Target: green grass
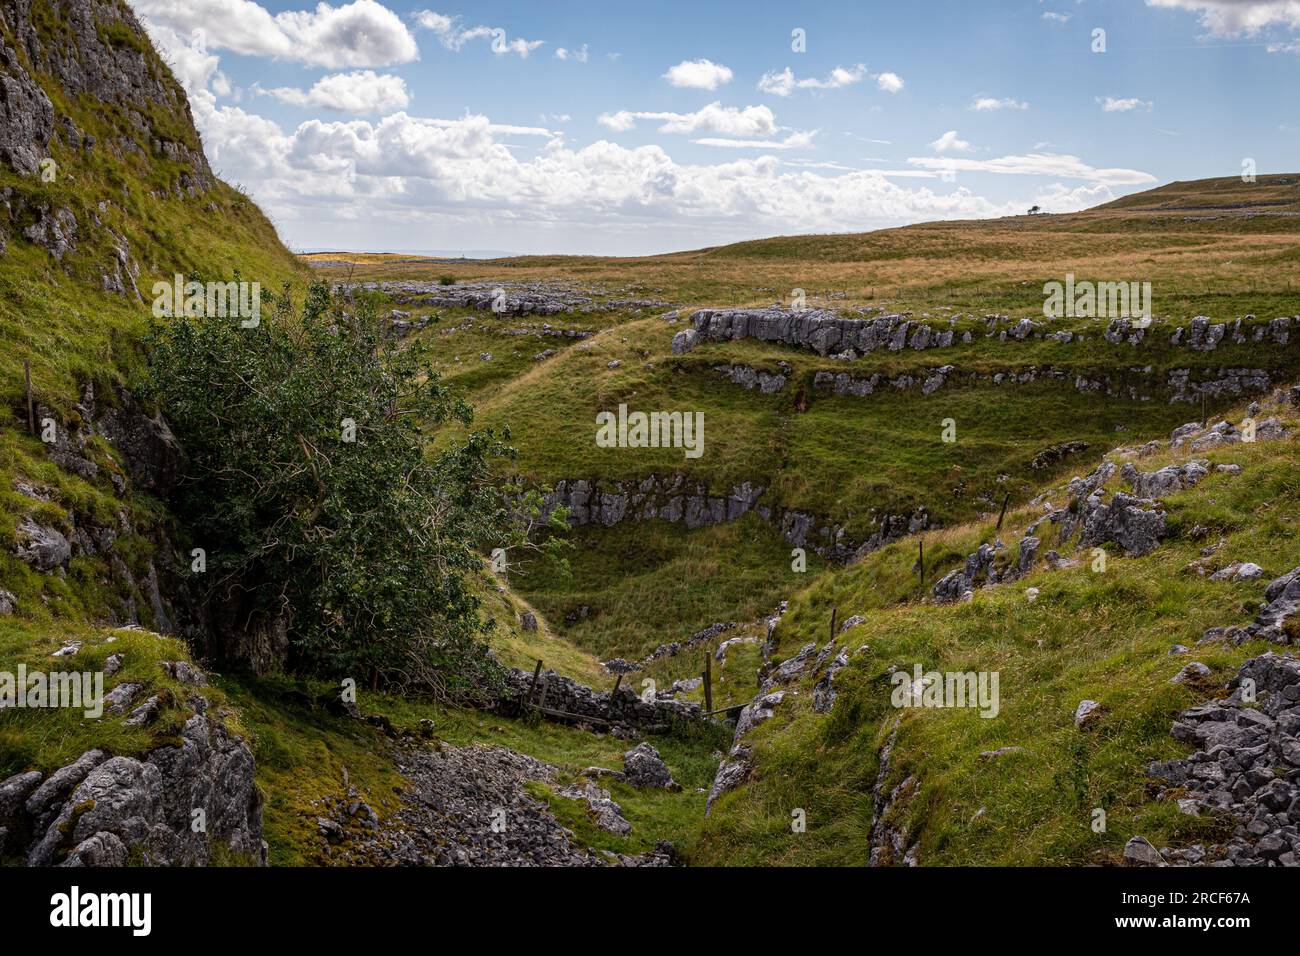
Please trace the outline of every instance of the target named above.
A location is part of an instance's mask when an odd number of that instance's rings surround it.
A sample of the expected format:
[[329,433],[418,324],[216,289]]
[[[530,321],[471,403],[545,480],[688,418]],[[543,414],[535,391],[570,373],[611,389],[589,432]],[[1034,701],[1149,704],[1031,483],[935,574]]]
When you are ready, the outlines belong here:
[[[552,622],[570,642],[604,659],[620,655],[634,660],[666,641],[681,640],[718,621],[748,621],[771,612],[778,602],[824,565],[814,554],[808,554],[809,570],[801,574],[792,570],[791,549],[773,528],[752,514],[734,523],[692,531],[667,522],[625,523],[608,532],[593,528],[576,529],[570,536],[575,548],[569,559],[571,577],[562,579],[541,564],[512,579],[514,586]],[[589,608],[586,618],[578,617],[581,607]]]
[[[8,671],[23,663],[29,672],[101,672],[109,655],[121,652],[125,659],[122,669],[103,681],[105,695],[122,682],[136,682],[145,685],[136,699],[137,705],[154,695],[161,695],[165,706],[156,721],[146,728],[125,728],[122,717],[104,713],[101,718],[86,717],[84,710],[64,707],[35,709],[17,708],[0,710],[0,779],[32,769],[49,772],[70,763],[89,749],[100,748],[113,755],[139,756],[158,746],[178,744],[181,726],[192,712],[185,702],[193,690],[177,683],[159,666],[160,662],[193,660],[183,642],[144,630],[36,625],[20,619],[0,618],[0,658]],[[51,657],[64,641],[84,641],[78,653],[69,657]],[[219,690],[202,689],[215,711],[227,702]],[[237,716],[226,722],[235,735],[243,732]]]
[[[1300,506],[1299,454],[1295,440],[1219,450],[1203,457],[1244,466],[1241,476],[1212,475],[1191,490],[1168,497],[1171,539],[1141,560],[1111,556],[1105,573],[1093,573],[1087,560],[1075,570],[1041,571],[1014,583],[976,592],[974,603],[942,606],[916,603],[914,552],[897,544],[846,570],[823,576],[796,597],[778,630],[781,657],[823,636],[831,607],[868,618],[838,641],[851,651],[866,646],[835,679],[839,697],[829,717],[812,712],[808,681],[750,736],[759,756],[751,784],[719,800],[698,844],[701,863],[863,864],[867,859],[878,751],[896,720],[901,718],[887,787],[915,773],[921,789],[899,816],[920,839],[920,862],[931,865],[1073,865],[1116,862],[1128,837],[1139,833],[1159,846],[1206,842],[1223,836],[1210,821],[1181,815],[1171,803],[1152,803],[1145,790],[1147,764],[1187,753],[1168,733],[1175,714],[1220,687],[1244,660],[1268,649],[1258,641],[1241,647],[1194,646],[1207,627],[1245,623],[1259,607],[1265,581],[1233,584],[1208,581],[1186,569],[1205,545],[1226,538],[1215,565],[1251,559],[1276,576],[1300,564],[1294,531]],[[1001,713],[988,720],[972,709],[894,709],[890,704],[889,666],[945,671],[999,672]],[[953,567],[993,531],[985,524],[926,536],[935,579]],[[1214,679],[1197,689],[1172,685],[1168,679],[1191,659],[1211,666]],[[1072,713],[1080,699],[1098,699],[1107,710],[1096,728],[1082,733],[1073,726]],[[808,832],[793,834],[788,823],[794,807],[808,811]],[[978,753],[1012,745],[1025,751],[988,762]],[[1090,826],[1097,808],[1107,814],[1104,834]],[[1194,648],[1189,656],[1168,655],[1177,642]],[[1193,541],[1186,535],[1199,524],[1210,533]],[[1141,470],[1153,470],[1168,458],[1143,460]],[[1028,514],[1013,514],[1009,526],[1022,527]],[[1023,593],[1031,586],[1042,592],[1032,604]]]

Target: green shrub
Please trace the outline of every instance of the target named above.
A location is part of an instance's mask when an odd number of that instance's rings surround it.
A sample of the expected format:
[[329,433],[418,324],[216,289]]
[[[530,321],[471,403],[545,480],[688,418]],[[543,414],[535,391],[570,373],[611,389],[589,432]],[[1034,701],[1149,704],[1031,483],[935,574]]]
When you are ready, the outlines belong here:
[[297,310],[287,294],[267,297],[259,325],[245,329],[235,317],[183,317],[156,322],[148,338],[152,365],[145,393],[159,399],[185,450],[188,470],[172,502],[195,543],[206,550],[207,605],[227,623],[259,622],[265,633],[286,633],[289,647],[284,664],[295,670],[353,678],[359,683],[445,695],[478,687],[494,672],[482,638],[486,629],[468,578],[481,567],[477,548],[513,540],[504,496],[490,475],[490,462],[510,450],[490,431],[473,432],[437,454],[428,453],[428,431],[453,420],[468,425],[473,414],[432,372],[422,346],[402,348],[382,335],[374,297],[341,300],[317,282]]

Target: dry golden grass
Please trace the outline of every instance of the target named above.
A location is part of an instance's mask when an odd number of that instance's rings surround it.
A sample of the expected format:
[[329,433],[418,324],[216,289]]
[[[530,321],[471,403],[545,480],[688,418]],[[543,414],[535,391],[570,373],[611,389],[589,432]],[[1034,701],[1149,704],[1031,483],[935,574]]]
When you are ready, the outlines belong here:
[[1152,282],[1156,314],[1179,318],[1202,311],[1222,320],[1230,311],[1285,312],[1290,295],[1300,292],[1295,278],[1300,259],[1300,175],[1265,176],[1250,185],[1235,178],[1176,183],[1079,213],[923,224],[869,233],[769,238],[714,248],[649,257],[535,256],[488,260],[440,260],[393,254],[325,253],[304,257],[328,275],[384,280],[453,278],[459,281],[563,281],[607,290],[659,296],[685,306],[766,305],[804,288],[810,305],[859,306],[871,304],[911,310],[1004,311],[1041,308],[1043,283],[1073,273],[1080,279]]

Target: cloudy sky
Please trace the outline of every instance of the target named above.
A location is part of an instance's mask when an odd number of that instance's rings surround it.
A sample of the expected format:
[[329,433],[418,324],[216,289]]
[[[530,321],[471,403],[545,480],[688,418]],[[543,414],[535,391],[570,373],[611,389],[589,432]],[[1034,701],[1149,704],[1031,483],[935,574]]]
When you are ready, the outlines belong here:
[[858,231],[926,220],[1079,209],[1170,180],[1238,175],[1249,157],[1263,174],[1300,168],[1300,0],[847,0],[843,2],[585,2],[515,2],[232,0],[129,0],[186,88],[214,170],[251,191],[294,249],[634,254],[670,251],[776,234]]

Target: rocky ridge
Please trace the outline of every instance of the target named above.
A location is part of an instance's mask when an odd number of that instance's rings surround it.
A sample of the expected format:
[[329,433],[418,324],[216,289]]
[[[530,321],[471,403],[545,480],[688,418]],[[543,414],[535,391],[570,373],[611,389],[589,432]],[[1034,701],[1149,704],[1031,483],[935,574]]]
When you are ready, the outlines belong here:
[[[908,314],[888,313],[866,318],[867,309],[852,317],[826,309],[791,310],[776,306],[763,309],[699,309],[690,317],[697,336],[674,338],[674,352],[683,353],[701,341],[736,341],[749,339],[782,344],[848,359],[858,358],[880,349],[896,352],[908,349],[917,351],[973,344],[975,335],[968,329],[957,334],[954,317],[946,328],[911,319]],[[1290,344],[1292,326],[1300,322],[1300,317],[1280,317],[1266,323],[1258,323],[1252,315],[1229,323],[1215,323],[1206,316],[1197,316],[1185,327],[1177,327],[1168,338],[1169,346],[1203,352],[1214,351],[1220,342]],[[1040,339],[1066,344],[1086,339],[1084,335],[1068,331],[1047,332],[1048,322],[1028,318],[1016,319],[1002,315],[986,315],[984,336],[1001,342]],[[1143,328],[1125,319],[1112,319],[1099,333],[1111,345],[1129,344],[1136,347],[1148,338],[1168,331],[1159,324]]]
[[711,493],[705,485],[690,482],[686,475],[674,474],[626,482],[579,479],[560,479],[544,497],[542,517],[547,517],[558,507],[566,507],[570,526],[597,524],[610,528],[626,520],[663,520],[695,529],[734,521],[751,512],[778,527],[786,541],[797,547],[809,547],[828,559],[843,562],[853,560],[899,538],[929,526],[929,516],[923,507],[908,515],[883,515],[874,520],[876,530],[864,539],[856,542],[842,525],[801,510],[769,508],[759,502],[765,489],[748,481],[733,487],[726,496]]

